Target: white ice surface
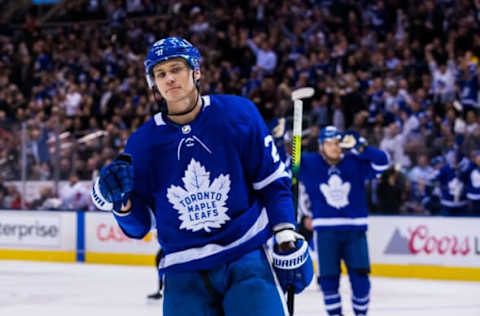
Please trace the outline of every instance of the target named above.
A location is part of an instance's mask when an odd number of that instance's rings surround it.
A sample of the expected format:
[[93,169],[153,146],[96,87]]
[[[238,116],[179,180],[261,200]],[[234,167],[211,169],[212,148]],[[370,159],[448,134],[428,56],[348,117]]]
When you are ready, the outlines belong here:
[[[70,264],[12,261],[0,261],[0,316],[144,316],[161,316],[161,304],[148,304],[145,296],[157,289],[156,273],[153,267],[82,264]],[[370,311],[369,316],[394,316],[398,315],[421,316],[480,316],[480,282],[433,281],[413,279],[373,278]],[[321,294],[313,281],[311,286],[295,300],[296,316],[316,316],[325,315]],[[342,279],[341,288],[345,316],[353,316],[349,299],[350,291],[347,279]]]

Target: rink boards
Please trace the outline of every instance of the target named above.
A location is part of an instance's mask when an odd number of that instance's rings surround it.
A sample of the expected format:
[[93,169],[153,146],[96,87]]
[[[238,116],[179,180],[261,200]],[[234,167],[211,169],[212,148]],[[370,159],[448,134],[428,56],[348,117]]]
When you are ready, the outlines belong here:
[[[23,211],[0,211],[0,259],[73,262],[148,265],[154,266],[154,256],[158,248],[154,229],[143,240],[132,240],[125,236],[117,225],[111,214],[101,212]],[[409,277],[433,279],[480,280],[480,219],[476,218],[412,217],[388,216],[371,216],[369,220],[369,229],[368,233],[370,257],[372,264],[372,274],[378,276]]]

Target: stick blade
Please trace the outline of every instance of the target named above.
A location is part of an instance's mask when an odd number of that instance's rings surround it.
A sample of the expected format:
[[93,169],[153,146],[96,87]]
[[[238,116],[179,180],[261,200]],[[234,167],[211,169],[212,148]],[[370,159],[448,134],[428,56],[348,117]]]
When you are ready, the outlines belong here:
[[311,87],[302,87],[304,88],[300,88],[293,91],[291,95],[292,100],[302,99],[312,97],[314,94],[314,89]]

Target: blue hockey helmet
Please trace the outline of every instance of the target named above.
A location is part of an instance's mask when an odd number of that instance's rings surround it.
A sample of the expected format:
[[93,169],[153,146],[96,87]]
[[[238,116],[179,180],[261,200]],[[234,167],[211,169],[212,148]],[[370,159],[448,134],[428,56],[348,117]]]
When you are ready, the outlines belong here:
[[200,53],[196,47],[186,40],[180,37],[168,37],[155,42],[150,48],[144,63],[146,74],[146,79],[150,88],[154,87],[154,82],[152,74],[153,67],[159,63],[174,58],[183,58],[192,70],[200,70],[200,60],[201,56]]
[[318,139],[318,143],[321,144],[325,141],[327,140],[336,139],[341,139],[341,135],[342,136],[338,129],[334,126],[326,126],[320,131]]

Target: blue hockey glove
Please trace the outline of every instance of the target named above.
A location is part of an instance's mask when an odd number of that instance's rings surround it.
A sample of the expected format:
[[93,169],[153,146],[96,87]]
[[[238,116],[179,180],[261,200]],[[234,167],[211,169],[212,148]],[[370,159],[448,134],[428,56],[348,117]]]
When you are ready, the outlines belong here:
[[127,203],[130,193],[133,188],[134,173],[130,155],[124,154],[120,154],[113,162],[102,168],[99,178],[96,181],[92,189],[91,194],[92,200],[97,208],[107,211],[113,210],[118,211],[121,209],[122,205]]
[[274,246],[273,257],[273,266],[282,288],[286,292],[290,286],[293,286],[294,293],[297,294],[303,291],[310,283],[313,277],[313,265],[309,253],[308,244],[301,235],[290,229],[283,230],[275,234],[276,245]]
[[350,130],[343,133],[342,138],[340,143],[340,147],[344,149],[351,150],[355,153],[360,153],[367,144],[367,142],[365,138],[359,136],[359,134],[355,131]]

